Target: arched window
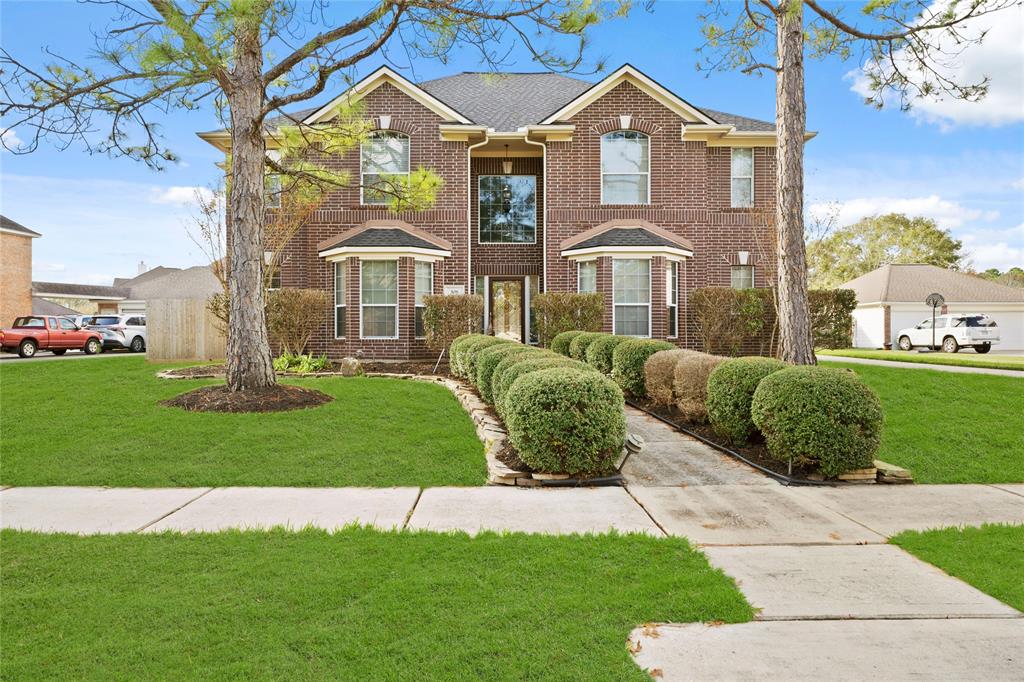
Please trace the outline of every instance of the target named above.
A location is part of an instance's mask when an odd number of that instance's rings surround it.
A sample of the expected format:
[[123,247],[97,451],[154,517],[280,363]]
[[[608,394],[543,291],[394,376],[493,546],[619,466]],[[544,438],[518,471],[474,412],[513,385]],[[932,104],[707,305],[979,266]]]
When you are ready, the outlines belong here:
[[650,141],[647,135],[634,131],[621,130],[602,135],[601,143],[602,204],[650,204],[650,158],[649,153]]
[[[378,131],[371,134],[361,145],[361,170],[362,204],[386,204],[393,193],[408,185],[410,169],[410,141],[408,136],[400,133],[388,131]],[[383,191],[376,191],[373,187],[380,187]]]

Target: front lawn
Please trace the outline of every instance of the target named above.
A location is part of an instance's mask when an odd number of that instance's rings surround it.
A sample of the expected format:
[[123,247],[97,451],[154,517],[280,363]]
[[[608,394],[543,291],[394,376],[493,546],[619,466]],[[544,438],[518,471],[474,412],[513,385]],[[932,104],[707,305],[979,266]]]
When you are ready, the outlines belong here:
[[827,366],[846,367],[857,373],[880,397],[885,419],[878,459],[910,469],[918,483],[999,483],[1024,482],[1024,430],[1021,426],[1021,416],[1024,412],[1024,380],[1018,378],[830,362]]
[[482,485],[486,478],[483,449],[469,417],[446,388],[416,381],[375,378],[328,378],[287,380],[331,394],[336,400],[313,409],[263,414],[192,413],[158,405],[158,401],[216,381],[159,379],[154,374],[162,367],[148,364],[140,357],[124,357],[107,361],[61,360],[4,363],[0,369],[0,427],[3,439],[3,463],[0,480],[3,485],[206,486],[407,486]]
[[1024,372],[1024,356],[980,354],[965,350],[955,354],[934,352],[930,353],[921,353],[914,351],[863,349],[843,349],[839,350],[815,350],[818,355],[884,360],[902,362],[1016,370]]
[[985,525],[979,528],[952,528],[922,532],[904,532],[892,538],[891,542],[988,594],[1019,610],[1024,610],[1024,525]]
[[749,621],[753,612],[733,583],[682,539],[626,535],[575,536],[431,534],[350,528],[332,535],[321,531],[92,536],[45,535],[7,531],[2,533],[2,593],[0,666],[8,679],[427,679],[650,679],[633,664],[625,644],[630,629],[648,621]]

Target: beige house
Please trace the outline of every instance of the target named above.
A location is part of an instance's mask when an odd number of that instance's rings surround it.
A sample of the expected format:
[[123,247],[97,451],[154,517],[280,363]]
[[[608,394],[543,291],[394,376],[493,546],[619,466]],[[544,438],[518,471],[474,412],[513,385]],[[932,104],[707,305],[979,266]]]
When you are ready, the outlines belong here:
[[854,346],[860,348],[886,348],[894,346],[899,330],[914,326],[932,314],[932,309],[924,302],[930,293],[940,293],[946,302],[937,313],[982,313],[994,319],[1000,330],[1000,342],[995,348],[1002,351],[1024,351],[1024,289],[1010,287],[967,274],[925,264],[895,264],[884,266],[840,286],[856,292],[858,304],[854,312]]
[[0,216],[0,326],[8,326],[18,316],[31,314],[33,305],[32,298],[32,240],[41,236],[38,232],[29,229],[4,216]]

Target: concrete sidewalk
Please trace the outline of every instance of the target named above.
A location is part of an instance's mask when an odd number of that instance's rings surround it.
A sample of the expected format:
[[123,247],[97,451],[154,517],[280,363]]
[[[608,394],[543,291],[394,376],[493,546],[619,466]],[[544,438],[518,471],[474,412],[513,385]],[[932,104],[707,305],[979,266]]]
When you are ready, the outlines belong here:
[[856,364],[874,365],[907,369],[923,369],[954,373],[983,374],[1006,376],[1024,379],[1024,371],[982,367],[977,367],[958,365],[947,365],[885,360],[827,355],[817,355],[818,361],[833,362],[845,362]]

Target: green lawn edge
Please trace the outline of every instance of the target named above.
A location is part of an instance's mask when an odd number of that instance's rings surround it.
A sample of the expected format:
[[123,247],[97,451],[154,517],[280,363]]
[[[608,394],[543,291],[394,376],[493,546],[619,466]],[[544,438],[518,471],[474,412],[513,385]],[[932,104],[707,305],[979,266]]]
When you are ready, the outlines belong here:
[[996,356],[971,354],[921,353],[914,351],[863,349],[848,349],[832,350],[818,349],[815,354],[832,357],[845,357],[865,359],[874,359],[898,362],[1011,370],[1024,373],[1024,356]]

